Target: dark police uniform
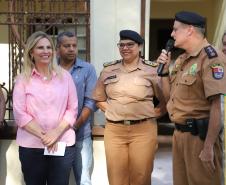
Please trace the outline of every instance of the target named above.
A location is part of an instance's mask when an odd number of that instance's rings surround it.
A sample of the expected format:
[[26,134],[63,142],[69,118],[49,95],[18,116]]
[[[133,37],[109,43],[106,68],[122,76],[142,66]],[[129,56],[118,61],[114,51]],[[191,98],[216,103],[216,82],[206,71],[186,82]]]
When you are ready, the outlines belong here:
[[[154,156],[157,148],[157,131],[156,116],[153,101],[153,97],[156,96],[160,99],[163,97],[159,83],[160,79],[157,74],[156,69],[157,64],[152,62],[143,60],[140,58],[136,67],[129,71],[124,69],[123,60],[120,60],[104,64],[105,68],[102,71],[93,94],[93,98],[97,101],[107,102],[105,114],[107,121],[105,128],[104,137],[108,176],[109,182],[112,185],[123,185],[127,184],[146,185],[150,185],[151,178],[151,174],[153,167]],[[120,39],[128,39],[140,43],[139,36],[131,30],[126,30],[120,33]]]
[[[210,171],[206,166],[205,163],[200,160],[199,156],[204,146],[205,135],[207,131],[211,104],[209,98],[212,96],[226,93],[226,78],[225,74],[226,64],[226,59],[222,52],[219,51],[212,46],[206,41],[200,47],[201,49],[190,55],[185,53],[178,57],[171,72],[170,80],[171,88],[170,97],[167,108],[171,120],[176,123],[175,127],[176,129],[173,138],[173,173],[174,185],[221,185],[222,165],[222,144],[219,136],[214,146],[214,163],[216,168],[214,172]],[[186,24],[191,24],[197,26],[203,26],[203,19],[199,19],[199,15],[184,12],[176,14],[175,20],[182,22]]]

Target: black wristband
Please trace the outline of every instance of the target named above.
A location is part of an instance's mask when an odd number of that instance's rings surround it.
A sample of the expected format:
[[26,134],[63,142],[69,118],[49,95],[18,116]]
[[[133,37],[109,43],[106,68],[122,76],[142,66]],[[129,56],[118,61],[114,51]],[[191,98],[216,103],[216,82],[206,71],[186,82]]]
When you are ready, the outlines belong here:
[[161,77],[165,77],[169,76],[169,72],[165,72],[167,73],[161,73],[157,75]]
[[76,125],[78,124],[74,125],[73,126],[73,130],[76,131],[80,128]]

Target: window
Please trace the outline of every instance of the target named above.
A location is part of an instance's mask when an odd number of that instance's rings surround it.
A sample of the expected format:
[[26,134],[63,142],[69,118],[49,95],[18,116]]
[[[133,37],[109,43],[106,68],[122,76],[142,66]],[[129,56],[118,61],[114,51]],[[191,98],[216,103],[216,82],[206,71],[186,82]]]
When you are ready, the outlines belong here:
[[8,67],[6,67],[8,78],[6,81],[0,81],[1,84],[5,83],[5,87],[7,90],[7,103],[5,119],[10,126],[14,121],[12,111],[12,97],[13,83],[16,76],[21,72],[23,57],[24,44],[27,38],[34,32],[40,30],[45,32],[52,36],[55,42],[57,34],[63,31],[71,31],[77,34],[78,40],[78,56],[88,61],[90,58],[90,1],[88,0],[15,0],[9,0],[1,2],[0,13],[0,26],[3,27],[1,34],[6,41],[0,41],[0,43],[5,42],[9,44],[8,51],[9,49],[9,57],[3,60],[8,62]]

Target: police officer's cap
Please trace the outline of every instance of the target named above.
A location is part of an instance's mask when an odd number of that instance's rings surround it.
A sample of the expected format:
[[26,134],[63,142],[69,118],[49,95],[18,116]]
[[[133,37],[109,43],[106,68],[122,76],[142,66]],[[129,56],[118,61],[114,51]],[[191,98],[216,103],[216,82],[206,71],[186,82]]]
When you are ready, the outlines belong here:
[[137,43],[139,44],[143,44],[144,41],[142,37],[136,32],[132,30],[121,30],[119,34],[120,36],[120,40],[125,40],[127,39],[132,40]]
[[193,12],[183,11],[176,13],[175,18],[175,20],[186,24],[191,25],[202,28],[205,28],[206,21],[205,18],[198,14]]

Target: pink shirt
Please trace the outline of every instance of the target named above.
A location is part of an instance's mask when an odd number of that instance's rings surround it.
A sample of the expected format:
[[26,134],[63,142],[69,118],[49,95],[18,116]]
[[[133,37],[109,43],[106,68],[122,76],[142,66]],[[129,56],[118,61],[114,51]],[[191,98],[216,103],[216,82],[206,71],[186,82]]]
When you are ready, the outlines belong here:
[[[30,80],[28,81],[21,75],[17,77],[13,93],[13,108],[14,116],[17,126],[18,124],[17,136],[16,140],[19,146],[27,147],[32,148],[44,148],[44,146],[39,138],[30,133],[22,128],[32,120],[34,120],[41,126],[43,130],[47,131],[52,129],[58,126],[61,121],[64,120],[72,126],[75,122],[77,115],[77,109],[78,103],[76,89],[71,76],[68,72],[62,69],[62,76],[58,76],[54,72],[50,81],[45,80],[42,75],[34,69],[31,76]],[[63,134],[59,141],[63,141],[67,143],[67,146],[72,146],[75,142],[75,134],[74,129],[70,128]]]

